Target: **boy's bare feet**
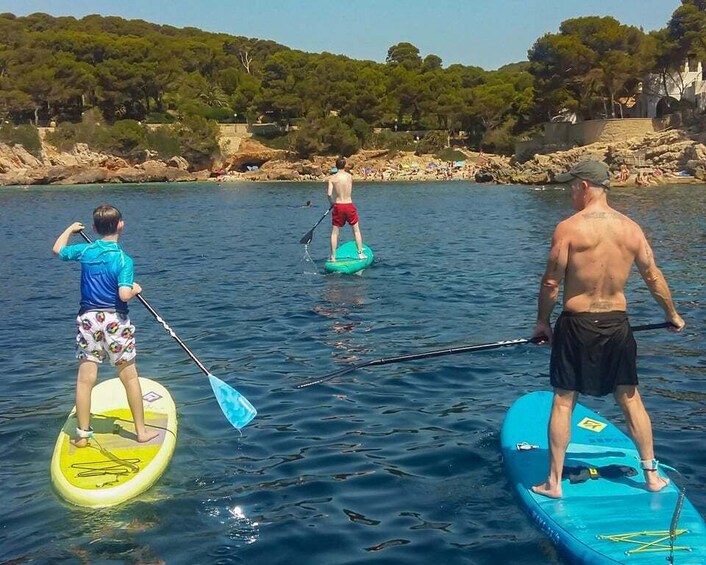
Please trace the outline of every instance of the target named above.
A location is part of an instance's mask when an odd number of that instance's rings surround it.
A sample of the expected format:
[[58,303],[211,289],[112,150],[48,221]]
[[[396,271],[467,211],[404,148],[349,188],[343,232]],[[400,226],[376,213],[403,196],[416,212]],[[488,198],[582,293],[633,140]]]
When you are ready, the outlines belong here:
[[144,443],[148,442],[153,439],[159,435],[159,430],[146,430],[141,433],[136,433],[137,441],[140,443]]

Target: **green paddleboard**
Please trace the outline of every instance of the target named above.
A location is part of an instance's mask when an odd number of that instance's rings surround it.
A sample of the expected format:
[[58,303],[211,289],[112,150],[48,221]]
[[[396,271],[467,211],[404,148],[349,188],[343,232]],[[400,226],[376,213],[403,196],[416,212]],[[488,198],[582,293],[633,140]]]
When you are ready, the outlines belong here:
[[338,272],[348,274],[353,274],[366,268],[373,263],[374,256],[371,248],[363,244],[363,251],[366,256],[366,259],[359,259],[357,248],[355,241],[349,241],[337,247],[336,254],[336,261],[327,261],[324,266],[325,271],[330,272]]

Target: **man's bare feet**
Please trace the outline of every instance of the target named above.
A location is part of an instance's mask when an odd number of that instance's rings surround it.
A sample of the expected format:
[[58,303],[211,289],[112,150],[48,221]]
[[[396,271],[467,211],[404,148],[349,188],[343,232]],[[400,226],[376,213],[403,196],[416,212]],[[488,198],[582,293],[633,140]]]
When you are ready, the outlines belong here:
[[146,430],[142,433],[136,433],[137,441],[140,443],[144,443],[148,442],[153,439],[159,435],[159,431],[155,430]]
[[644,473],[646,485],[646,489],[651,492],[657,492],[661,490],[670,484],[670,479],[662,477],[654,470],[645,470]]
[[532,491],[537,494],[551,498],[557,498],[557,499],[562,497],[562,491],[560,483],[555,486],[551,485],[549,481],[531,487]]
[[88,446],[88,438],[76,438],[70,440],[73,445],[78,448],[83,448]]
[[362,260],[367,259],[367,257],[364,252],[359,252],[358,257]]
[[329,258],[329,262],[335,262],[336,260],[337,259],[333,256],[332,256]]

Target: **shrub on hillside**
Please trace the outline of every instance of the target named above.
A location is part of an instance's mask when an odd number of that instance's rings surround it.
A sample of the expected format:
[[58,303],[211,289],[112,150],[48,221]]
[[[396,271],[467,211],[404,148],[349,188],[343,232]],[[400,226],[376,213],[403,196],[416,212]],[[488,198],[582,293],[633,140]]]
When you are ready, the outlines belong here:
[[433,131],[429,131],[416,143],[415,154],[419,155],[426,154],[432,154],[440,151],[448,146],[448,135],[446,131],[440,131],[437,130]]
[[146,127],[141,125],[138,121],[132,120],[122,120],[114,123],[110,128],[110,144],[106,149],[113,153],[125,156],[136,150],[145,149],[147,145],[146,140]]
[[483,145],[489,152],[506,155],[512,155],[517,141],[517,137],[512,132],[514,124],[512,121],[508,121],[499,127],[491,130],[487,131],[483,138]]
[[160,127],[152,130],[148,130],[146,134],[146,144],[149,149],[157,152],[158,156],[163,159],[167,159],[180,154],[180,140],[178,134],[175,132],[173,127]]
[[47,141],[62,151],[70,151],[76,143],[84,143],[93,150],[111,153],[127,157],[134,152],[146,149],[156,151],[160,158],[167,159],[176,155],[181,155],[194,165],[207,165],[219,152],[218,139],[219,131],[216,123],[197,116],[189,116],[179,123],[170,126],[165,125],[152,130],[134,120],[120,120],[110,126],[89,122],[79,124],[63,123],[47,136]]
[[217,124],[199,116],[188,116],[181,122],[175,125],[173,131],[178,135],[180,150],[179,154],[192,164],[197,166],[210,164],[214,157],[220,153],[220,149],[218,143],[219,129]]
[[468,157],[467,155],[459,150],[447,147],[435,154],[435,157],[443,161],[449,161],[453,162],[458,161],[465,161]]
[[23,146],[27,151],[36,157],[39,157],[41,153],[41,142],[37,128],[32,125],[25,124],[16,127],[9,123],[4,123],[0,129],[0,141],[10,146],[19,145]]
[[325,118],[309,118],[295,133],[292,140],[294,149],[300,157],[307,158],[315,154],[322,155],[337,155],[350,156],[360,148],[360,141],[353,129],[336,116],[329,116]]
[[377,133],[373,133],[370,137],[366,147],[373,149],[386,149],[392,151],[413,151],[415,147],[414,139],[411,133],[405,132],[393,132],[389,130],[383,130]]
[[83,143],[92,149],[102,151],[110,151],[114,142],[109,126],[85,122],[78,124],[67,122],[62,123],[52,132],[47,133],[46,137],[46,141],[50,143],[62,151],[69,151],[78,143]]

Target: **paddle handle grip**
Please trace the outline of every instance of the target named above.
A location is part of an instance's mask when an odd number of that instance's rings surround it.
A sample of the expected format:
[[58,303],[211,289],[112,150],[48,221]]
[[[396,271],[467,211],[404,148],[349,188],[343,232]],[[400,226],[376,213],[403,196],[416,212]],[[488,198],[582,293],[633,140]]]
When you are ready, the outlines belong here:
[[664,329],[666,328],[677,327],[669,322],[664,322],[660,323],[657,323],[634,326],[631,328],[633,332],[657,329]]

